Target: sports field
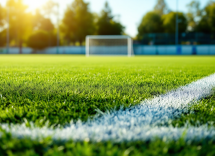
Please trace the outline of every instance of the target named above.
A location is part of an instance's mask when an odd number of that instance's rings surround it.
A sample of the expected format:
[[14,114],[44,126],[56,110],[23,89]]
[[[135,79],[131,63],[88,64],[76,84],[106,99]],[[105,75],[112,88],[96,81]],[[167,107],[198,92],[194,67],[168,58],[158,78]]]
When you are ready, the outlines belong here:
[[[26,55],[22,56],[10,55],[0,55],[0,113],[0,155],[92,155],[159,155],[163,154],[168,155],[174,154],[183,155],[201,155],[206,154],[211,155],[215,155],[215,115],[215,96],[214,92],[215,84],[214,76],[210,76],[215,73],[215,57],[197,56],[183,56],[179,57],[169,56],[149,57],[151,56],[131,57],[92,57],[59,55]],[[194,90],[190,95],[188,102],[184,101],[183,94],[174,98],[173,91],[182,86],[186,86],[182,90],[190,90],[189,86],[194,86]],[[174,106],[174,99],[177,99],[181,105],[176,107],[170,106],[164,108],[164,100],[170,91],[171,96],[167,98]],[[159,96],[162,107],[158,100],[152,111],[152,106],[147,107],[147,100],[152,100]],[[166,131],[169,131],[175,137],[168,137]],[[150,134],[140,132],[147,129]],[[134,114],[138,114],[138,118],[131,114],[132,110]],[[145,108],[152,112],[144,112]],[[198,96],[196,96],[195,87],[198,92]],[[204,85],[198,87],[198,83]],[[190,83],[198,81],[192,85]],[[209,88],[204,88],[207,84]],[[157,131],[162,129],[160,133]]]

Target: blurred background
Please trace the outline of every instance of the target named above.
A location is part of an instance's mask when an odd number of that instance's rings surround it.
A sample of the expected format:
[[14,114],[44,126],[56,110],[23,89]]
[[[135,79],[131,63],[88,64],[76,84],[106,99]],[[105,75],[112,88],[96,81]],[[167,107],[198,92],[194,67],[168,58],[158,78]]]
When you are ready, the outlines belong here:
[[88,35],[128,35],[132,37],[134,41],[134,54],[138,55],[145,54],[185,54],[190,55],[192,54],[215,55],[215,2],[212,0],[147,0],[93,0],[43,0],[1,0],[0,5],[0,54],[34,54],[38,53],[55,54],[85,54],[85,37]]

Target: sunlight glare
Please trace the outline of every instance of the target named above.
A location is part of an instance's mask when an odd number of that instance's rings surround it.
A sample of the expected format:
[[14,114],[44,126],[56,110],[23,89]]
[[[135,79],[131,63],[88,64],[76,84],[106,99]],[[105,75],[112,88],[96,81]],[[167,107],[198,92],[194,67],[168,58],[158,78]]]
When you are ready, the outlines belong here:
[[28,9],[29,11],[33,11],[38,8],[40,8],[48,1],[46,0],[24,0],[24,2],[27,6],[28,5],[29,8]]

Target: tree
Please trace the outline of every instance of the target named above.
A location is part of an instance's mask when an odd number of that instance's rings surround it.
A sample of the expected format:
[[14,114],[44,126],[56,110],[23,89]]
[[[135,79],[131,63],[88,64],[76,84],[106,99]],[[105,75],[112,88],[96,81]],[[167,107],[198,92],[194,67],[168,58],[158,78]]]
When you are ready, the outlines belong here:
[[205,9],[206,15],[208,18],[208,23],[212,33],[215,33],[215,2],[213,2],[209,4]]
[[188,30],[191,31],[195,31],[199,21],[198,19],[200,18],[202,14],[202,10],[200,8],[200,2],[198,1],[192,0],[194,1],[192,1],[187,5],[188,9],[187,17],[188,21]]
[[35,30],[42,30],[46,31],[50,33],[51,32],[53,32],[54,28],[54,26],[50,19],[49,18],[45,18],[40,12],[41,11],[37,9],[35,15],[33,17],[33,26]]
[[46,42],[43,41],[47,41],[49,37],[48,33],[46,31],[42,30],[37,30],[39,31],[34,32],[29,38],[27,42],[27,45],[32,48],[35,50],[33,51],[45,49],[48,45]]
[[93,14],[90,12],[89,7],[89,3],[86,3],[82,0],[74,0],[74,2],[70,5],[68,6],[63,18],[61,28],[62,33],[64,34],[64,38],[66,38],[71,41],[76,42],[74,41],[79,41],[80,45],[82,45],[82,43],[85,39],[86,35],[90,35],[94,33],[94,21]]
[[64,17],[62,21],[62,24],[60,25],[60,29],[63,35],[65,40],[66,40],[69,45],[71,43],[69,42],[75,43],[76,41],[76,33],[75,33],[77,29],[77,25],[76,24],[78,23],[75,23],[76,17],[75,18],[75,13],[73,9],[71,9],[71,5],[70,7],[68,7],[64,15]]
[[161,16],[158,13],[154,12],[148,12],[142,19],[142,20],[139,26],[138,27],[138,39],[141,40],[144,34],[149,33],[162,33],[163,31]]
[[176,31],[176,14],[178,14],[178,22],[179,22],[178,24],[179,28],[178,26],[179,30],[178,28],[179,33],[181,33],[186,32],[187,28],[187,20],[184,14],[180,12],[176,13],[177,12],[171,12],[167,14],[162,16],[163,26],[165,34],[166,33],[175,33]]
[[[49,34],[49,36],[48,43],[50,47],[52,45],[51,38],[51,37],[53,33],[52,33],[54,29],[54,26],[51,21],[51,16],[52,14],[56,16],[58,16],[58,14],[57,10],[54,9],[57,7],[58,7],[58,3],[53,2],[52,0],[48,0],[42,8],[41,10],[43,14],[44,17],[41,19],[44,19],[40,22],[42,22],[44,27],[40,30],[46,30]],[[48,18],[43,18],[46,17]]]
[[210,3],[208,3],[208,5],[204,8],[203,13],[203,15],[200,20],[197,26],[196,27],[196,31],[206,33],[215,33],[215,2],[210,1]]
[[208,18],[205,14],[202,18],[201,16],[201,19],[197,25],[195,29],[197,31],[195,32],[209,33],[211,32],[211,28],[208,22]]
[[7,45],[6,44],[6,29],[2,30],[4,31],[0,31],[0,47],[3,46]]
[[50,19],[49,18],[45,18],[44,15],[42,15],[40,10],[37,9],[32,21],[33,21],[33,26],[34,30],[42,30],[47,32],[49,37],[48,38],[47,43],[49,46],[53,46],[52,38],[51,38],[53,35],[54,29],[54,25]]
[[165,1],[166,0],[157,0],[157,2],[154,8],[155,13],[156,12],[161,16],[168,13],[169,11],[169,9]]
[[0,28],[4,25],[6,16],[6,12],[5,8],[2,7],[0,3]]
[[47,15],[49,19],[51,16],[51,14],[57,14],[55,10],[54,12],[54,7],[58,5],[58,4],[52,1],[53,0],[48,0],[43,7],[42,10],[44,13],[44,15]]
[[4,27],[6,21],[5,20],[6,16],[6,12],[5,8],[3,8],[0,4],[0,46],[4,46],[6,43],[6,29]]
[[31,19],[32,15],[26,12],[27,8],[28,8],[27,6],[23,4],[23,0],[8,0],[6,5],[9,9],[10,13],[9,23],[10,33],[10,38],[14,40],[19,46],[19,52],[21,55],[22,51],[22,46],[24,39],[26,39],[28,35],[32,28],[31,21]]
[[105,6],[101,13],[101,16],[99,16],[97,22],[96,21],[97,30],[97,34],[100,35],[122,35],[124,31],[124,26],[120,23],[116,21],[114,21],[114,17],[111,12],[111,8],[109,6],[107,2],[106,1]]

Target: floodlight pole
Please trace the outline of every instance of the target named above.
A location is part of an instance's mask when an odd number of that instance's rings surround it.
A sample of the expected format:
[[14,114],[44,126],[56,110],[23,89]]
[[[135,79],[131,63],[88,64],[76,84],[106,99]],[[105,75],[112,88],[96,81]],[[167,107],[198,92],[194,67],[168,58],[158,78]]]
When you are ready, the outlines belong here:
[[178,46],[178,0],[176,0],[176,28],[175,41],[176,46]]
[[9,54],[9,45],[10,47],[9,42],[10,42],[9,39],[10,41],[9,34],[9,7],[7,7],[7,34],[6,38],[7,44],[6,42],[7,46],[6,53]]
[[59,54],[59,4],[57,4],[57,54]]

